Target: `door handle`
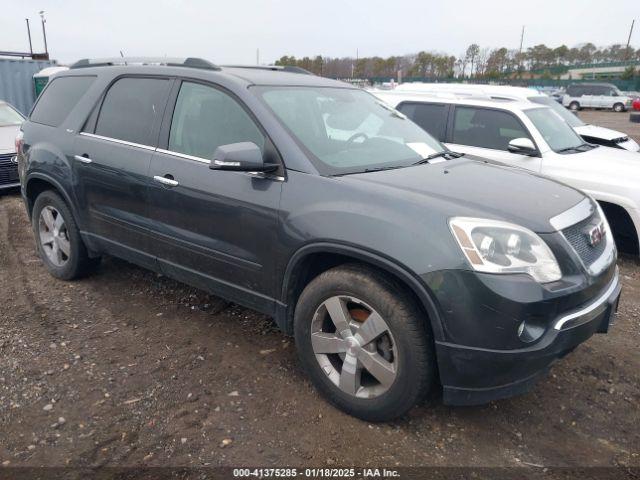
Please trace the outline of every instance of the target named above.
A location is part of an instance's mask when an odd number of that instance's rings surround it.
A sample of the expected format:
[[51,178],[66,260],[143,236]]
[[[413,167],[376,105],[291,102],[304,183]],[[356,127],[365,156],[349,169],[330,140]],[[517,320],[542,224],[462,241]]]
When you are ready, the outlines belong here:
[[83,156],[78,155],[74,155],[74,159],[81,162],[82,163],[89,164],[93,162],[93,160],[86,154],[81,155]]
[[175,180],[172,178],[168,178],[165,176],[159,176],[157,175],[152,178],[157,182],[160,183],[166,186],[174,187],[179,185],[179,182]]

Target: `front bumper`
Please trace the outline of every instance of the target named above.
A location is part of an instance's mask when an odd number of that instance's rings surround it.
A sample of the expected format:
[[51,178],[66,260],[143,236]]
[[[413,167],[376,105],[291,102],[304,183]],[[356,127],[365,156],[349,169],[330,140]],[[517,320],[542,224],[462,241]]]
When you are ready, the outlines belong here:
[[613,278],[592,300],[580,306],[556,315],[548,325],[543,335],[530,346],[506,350],[490,348],[473,347],[444,341],[436,341],[436,346],[440,376],[443,384],[443,399],[446,404],[457,405],[474,405],[523,393],[531,389],[538,378],[547,372],[550,366],[555,360],[564,356],[595,333],[606,333],[615,316],[621,289],[617,268]]

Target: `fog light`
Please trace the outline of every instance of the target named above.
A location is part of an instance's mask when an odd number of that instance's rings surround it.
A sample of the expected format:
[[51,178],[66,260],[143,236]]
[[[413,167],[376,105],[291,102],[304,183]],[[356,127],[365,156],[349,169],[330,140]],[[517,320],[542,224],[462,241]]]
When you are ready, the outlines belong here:
[[517,334],[520,340],[524,342],[529,343],[537,340],[544,334],[545,330],[545,326],[536,322],[536,319],[531,319],[528,321],[522,321],[519,325],[517,329]]

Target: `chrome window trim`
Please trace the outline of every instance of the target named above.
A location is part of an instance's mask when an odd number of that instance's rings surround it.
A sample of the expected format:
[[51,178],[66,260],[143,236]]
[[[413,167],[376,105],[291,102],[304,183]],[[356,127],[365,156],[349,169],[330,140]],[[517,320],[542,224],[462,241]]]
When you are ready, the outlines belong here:
[[158,153],[179,157],[180,158],[190,160],[202,163],[209,164],[211,163],[211,160],[200,157],[177,152],[159,148],[155,149]]
[[553,217],[549,221],[550,223],[558,232],[568,227],[576,224],[592,215],[594,212],[595,208],[591,200],[587,197],[573,207]]
[[619,283],[619,269],[616,267],[614,278],[607,290],[596,300],[586,307],[573,313],[567,315],[561,318],[555,323],[554,328],[556,330],[561,330],[563,325],[568,322],[575,319],[588,314],[600,307],[605,302],[606,302],[617,287]]
[[80,135],[107,141],[124,145],[130,146],[147,150],[155,152],[156,148],[148,145],[140,144],[119,139],[110,137],[103,136],[87,132],[80,132]]

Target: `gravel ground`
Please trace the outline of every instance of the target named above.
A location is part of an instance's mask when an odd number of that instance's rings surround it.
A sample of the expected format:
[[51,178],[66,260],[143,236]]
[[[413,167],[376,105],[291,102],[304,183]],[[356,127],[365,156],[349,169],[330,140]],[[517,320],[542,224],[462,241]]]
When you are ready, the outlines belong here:
[[81,281],[61,282],[49,276],[35,253],[34,242],[21,201],[17,195],[0,196],[0,464],[7,466],[220,466],[251,465],[274,466],[527,466],[640,466],[640,374],[638,348],[640,341],[640,261],[628,258],[619,261],[624,287],[617,323],[608,335],[596,335],[558,363],[530,394],[477,407],[457,408],[443,406],[437,399],[414,409],[406,418],[392,423],[371,425],[340,413],[320,398],[298,367],[293,342],[279,332],[269,318],[126,263],[106,257],[97,273]]

